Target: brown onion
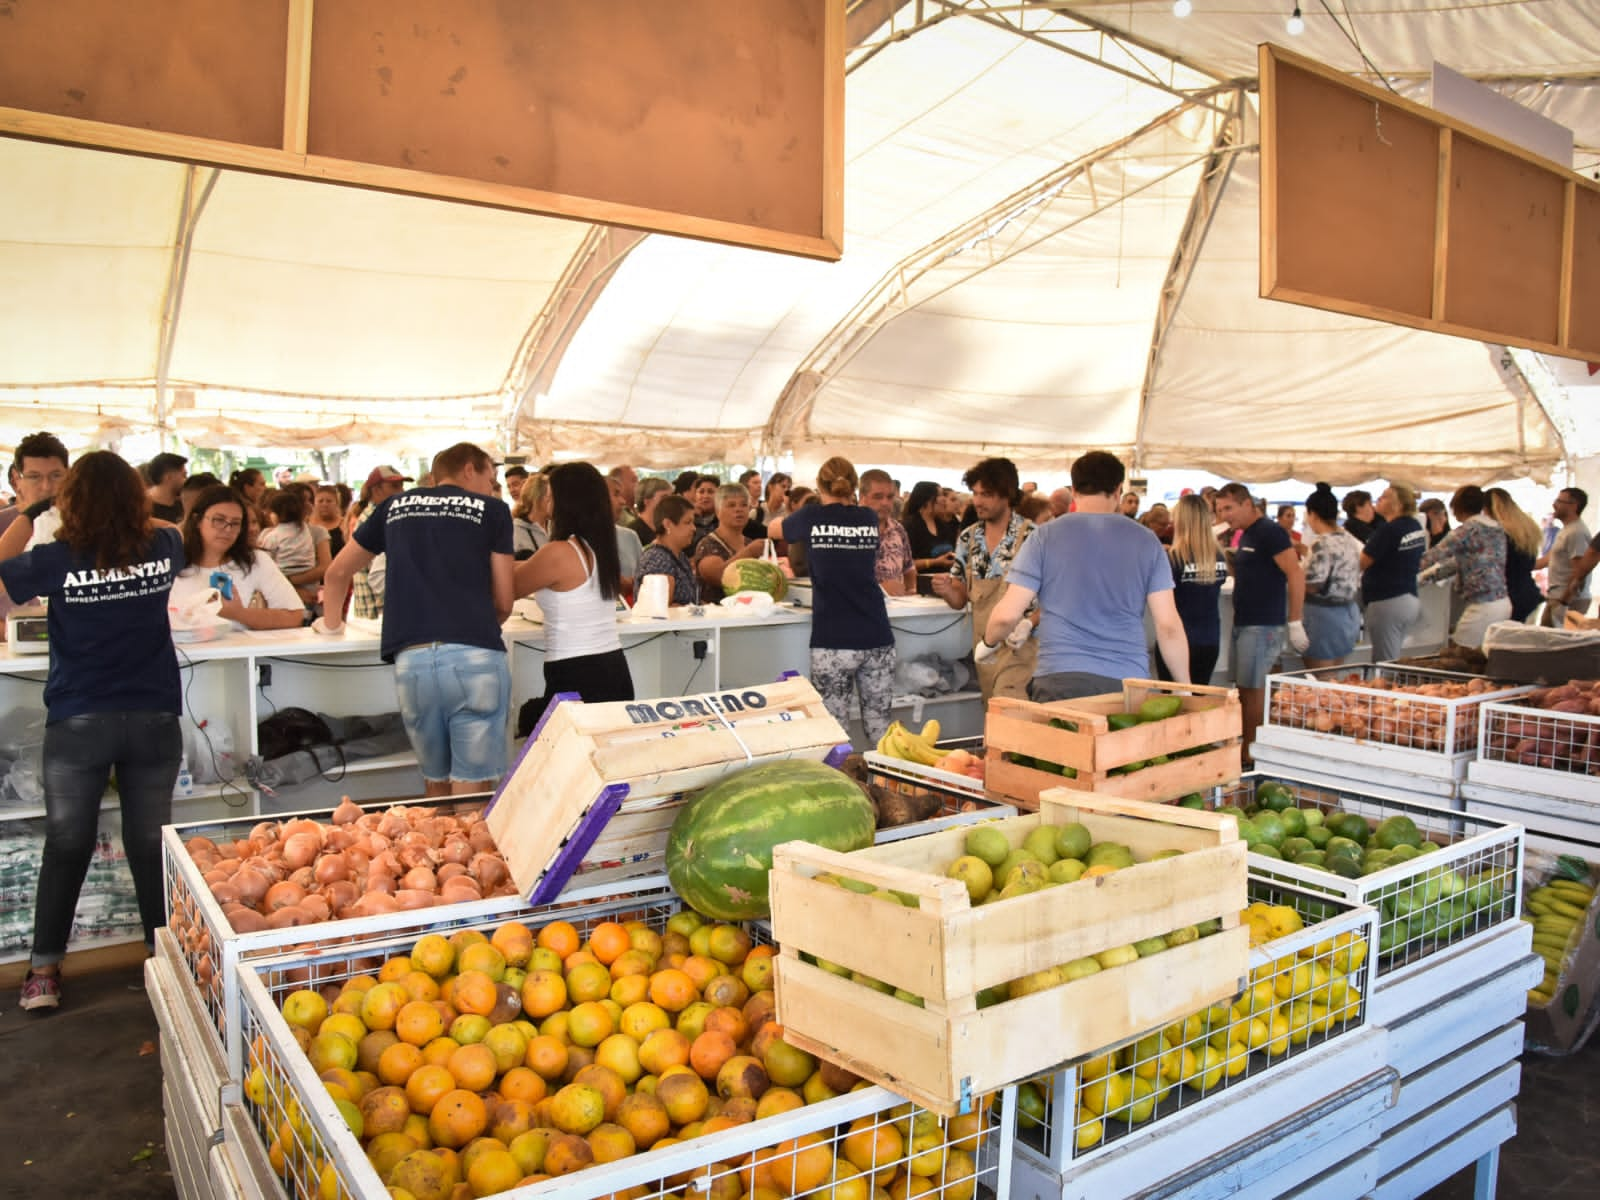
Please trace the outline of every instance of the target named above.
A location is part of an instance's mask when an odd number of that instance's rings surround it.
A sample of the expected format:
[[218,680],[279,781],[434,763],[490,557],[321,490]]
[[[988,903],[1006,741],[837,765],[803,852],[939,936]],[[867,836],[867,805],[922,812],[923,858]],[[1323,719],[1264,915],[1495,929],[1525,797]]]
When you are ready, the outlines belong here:
[[228,919],[230,925],[235,933],[242,934],[254,933],[268,928],[267,919],[260,913],[252,909],[241,906],[230,912]]
[[215,852],[217,848],[215,843],[211,839],[201,836],[197,836],[190,839],[185,843],[185,847],[192,856],[205,852]]
[[368,875],[366,882],[366,894],[370,895],[375,893],[392,894],[397,888],[395,876],[382,872],[374,871]]
[[309,892],[317,886],[317,882],[313,868],[308,866],[297,869],[289,875],[289,879],[298,884],[304,889]]
[[449,904],[466,903],[482,899],[482,892],[478,885],[468,875],[449,879],[440,887],[439,896],[441,903]]
[[338,910],[356,901],[362,893],[357,884],[347,879],[340,879],[326,885],[321,892],[332,909]]
[[496,849],[493,837],[486,824],[480,822],[472,826],[468,831],[469,842],[476,852],[488,852]]
[[305,897],[307,891],[299,884],[292,881],[285,881],[273,885],[265,894],[263,901],[264,908],[269,914],[284,908],[298,906]]
[[469,870],[487,892],[509,877],[509,871],[504,861],[498,854],[481,853],[474,856],[469,865]]
[[255,867],[247,865],[236,872],[232,880],[238,891],[240,901],[253,908],[260,904],[272,882],[265,873]]
[[301,831],[286,838],[281,846],[284,860],[292,869],[308,865],[315,859],[321,848],[321,838],[317,835]]
[[472,846],[466,838],[458,835],[450,836],[439,849],[439,860],[444,863],[455,864],[464,864],[468,862],[474,852]]
[[299,906],[311,917],[312,922],[321,922],[326,921],[331,917],[332,907],[328,901],[321,893],[307,894]]
[[334,825],[339,826],[349,825],[357,821],[363,814],[363,810],[346,795],[341,798],[341,802],[331,815],[331,819]]
[[372,872],[380,872],[397,876],[403,873],[404,869],[399,859],[392,850],[385,850],[373,858],[370,868]]
[[268,928],[275,929],[290,928],[312,923],[312,919],[309,913],[301,907],[292,905],[272,912],[266,919]]
[[352,906],[352,911],[359,916],[368,916],[395,912],[400,910],[400,903],[395,897],[384,893],[370,891]]
[[448,880],[459,877],[469,877],[467,868],[463,863],[451,862],[440,866],[434,874],[441,887]]
[[317,884],[321,885],[340,879],[346,878],[348,874],[348,865],[343,853],[325,854],[314,866],[314,877]]
[[391,810],[384,814],[377,828],[377,832],[391,839],[400,837],[409,830],[409,825],[404,816],[395,810]]
[[430,848],[425,845],[407,845],[400,848],[397,855],[400,865],[407,870],[420,867],[431,867],[434,861],[433,853]]
[[396,892],[394,897],[401,909],[413,910],[431,907],[436,901],[435,895],[431,892],[414,889],[401,889]]
[[210,889],[215,900],[220,904],[226,905],[240,902],[240,893],[238,887],[230,881],[224,880],[211,885]]
[[350,827],[342,826],[328,831],[323,844],[323,849],[328,852],[340,852],[350,847],[355,842],[357,835]]
[[432,870],[425,866],[417,866],[407,871],[400,881],[400,888],[424,891],[431,893],[437,890],[437,881]]

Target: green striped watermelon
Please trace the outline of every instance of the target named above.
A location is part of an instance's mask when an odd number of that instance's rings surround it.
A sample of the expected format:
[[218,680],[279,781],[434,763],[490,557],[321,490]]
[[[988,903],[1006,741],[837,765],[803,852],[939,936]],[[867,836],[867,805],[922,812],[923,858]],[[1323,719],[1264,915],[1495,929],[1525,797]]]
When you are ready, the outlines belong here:
[[686,903],[708,918],[735,921],[769,916],[768,874],[774,845],[799,839],[842,852],[864,848],[874,843],[874,807],[863,789],[843,772],[811,760],[786,760],[739,769],[699,792],[686,803],[672,825],[666,848],[667,871],[673,887]]
[[745,558],[729,561],[722,575],[722,585],[728,596],[747,591],[760,591],[769,593],[777,603],[783,601],[787,588],[787,577],[776,563],[762,560]]

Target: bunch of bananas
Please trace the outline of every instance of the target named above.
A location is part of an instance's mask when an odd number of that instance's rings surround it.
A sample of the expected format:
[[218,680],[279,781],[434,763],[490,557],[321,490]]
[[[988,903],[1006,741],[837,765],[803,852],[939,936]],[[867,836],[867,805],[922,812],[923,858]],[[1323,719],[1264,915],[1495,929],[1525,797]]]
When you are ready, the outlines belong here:
[[925,766],[938,766],[951,751],[938,749],[935,744],[940,734],[940,722],[936,719],[929,719],[919,732],[914,733],[898,721],[892,722],[876,745],[877,752],[886,756]]
[[1569,879],[1556,878],[1526,894],[1524,902],[1525,912],[1522,919],[1533,926],[1533,950],[1545,960],[1546,968],[1542,982],[1528,993],[1529,1004],[1538,1008],[1548,1005],[1557,986],[1568,957],[1585,925],[1587,911],[1595,896],[1594,888]]

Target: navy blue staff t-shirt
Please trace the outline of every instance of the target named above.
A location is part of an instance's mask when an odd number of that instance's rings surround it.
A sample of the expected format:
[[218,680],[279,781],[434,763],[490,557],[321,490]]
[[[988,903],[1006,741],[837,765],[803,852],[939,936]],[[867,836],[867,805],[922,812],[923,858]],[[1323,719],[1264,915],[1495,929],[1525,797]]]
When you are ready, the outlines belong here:
[[805,545],[813,588],[813,615],[810,645],[814,648],[849,650],[874,649],[894,643],[883,592],[876,579],[876,561],[879,539],[879,522],[876,513],[864,506],[835,503],[805,506],[784,518],[782,529],[784,540]]
[[494,553],[513,554],[513,525],[509,507],[498,498],[470,492],[454,484],[411,490],[384,500],[355,533],[355,540],[368,552],[387,555],[387,585],[382,621],[381,658],[388,663],[406,646],[438,642],[504,650],[500,624],[494,605],[491,558]]
[[52,540],[0,565],[0,581],[15,600],[38,596],[48,601],[49,668],[44,697],[50,722],[92,713],[150,711],[178,714],[181,710],[179,674],[167,609],[169,593],[177,573],[186,565],[181,536],[177,528],[161,527],[138,559],[123,570],[102,571],[64,542]]
[[1287,624],[1287,591],[1285,574],[1273,560],[1280,552],[1292,548],[1292,541],[1283,527],[1265,517],[1261,517],[1243,531],[1237,547],[1234,567],[1235,581],[1233,600],[1235,626],[1278,626]]
[[1361,581],[1363,602],[1369,604],[1408,594],[1417,595],[1417,580],[1422,557],[1427,547],[1427,535],[1418,521],[1412,516],[1400,516],[1379,526],[1364,544],[1363,551],[1372,561],[1372,565],[1363,573]]
[[1225,559],[1218,555],[1212,582],[1207,583],[1200,581],[1197,563],[1180,563],[1169,555],[1174,584],[1175,604],[1189,642],[1194,646],[1207,647],[1220,645],[1220,624],[1219,597],[1227,576]]

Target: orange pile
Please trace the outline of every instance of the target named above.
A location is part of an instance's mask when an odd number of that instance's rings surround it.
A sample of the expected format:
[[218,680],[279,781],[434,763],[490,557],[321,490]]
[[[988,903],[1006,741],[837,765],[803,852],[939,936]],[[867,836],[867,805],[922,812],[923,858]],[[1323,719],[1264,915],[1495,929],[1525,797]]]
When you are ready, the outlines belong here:
[[[774,1016],[773,947],[753,945],[746,930],[683,911],[659,934],[642,921],[597,923],[585,941],[573,924],[557,920],[535,931],[513,921],[486,938],[476,931],[425,935],[404,955],[324,993],[305,989],[284,998],[282,1014],[390,1192],[424,1200],[481,1197],[779,1114],[866,1084],[786,1043]],[[784,1200],[825,1186],[842,1200],[907,1200],[938,1189],[946,1200],[970,1200],[977,1182],[975,1158],[983,1113],[942,1121],[906,1105],[886,1117],[857,1119],[837,1140],[810,1133],[695,1173],[709,1200]],[[330,1164],[320,1160],[298,1107],[265,1072],[258,1046],[245,1090],[273,1139],[268,1155],[277,1170],[319,1180],[320,1196],[333,1200],[345,1194]],[[658,1189],[640,1187],[617,1193],[611,1200],[632,1200]],[[669,1190],[690,1182],[687,1176],[662,1182]]]

